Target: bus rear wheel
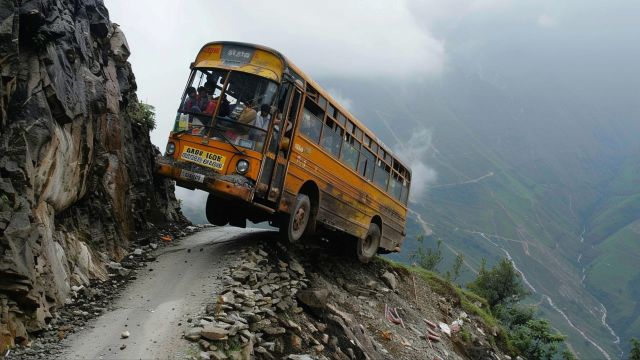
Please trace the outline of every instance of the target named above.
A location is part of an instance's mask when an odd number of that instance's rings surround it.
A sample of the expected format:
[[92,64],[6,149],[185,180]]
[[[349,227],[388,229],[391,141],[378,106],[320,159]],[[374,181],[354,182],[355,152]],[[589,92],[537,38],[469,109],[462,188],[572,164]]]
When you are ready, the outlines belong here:
[[286,238],[291,243],[296,243],[301,239],[307,230],[311,213],[311,204],[308,196],[303,194],[299,194],[296,199],[296,202],[287,220],[282,224],[281,231]]
[[208,195],[206,206],[206,216],[208,221],[212,224],[218,226],[223,226],[229,223],[229,217],[227,209],[228,209],[228,202],[211,194]]
[[367,235],[363,238],[359,238],[357,242],[356,249],[356,254],[360,262],[365,263],[369,263],[376,254],[380,245],[381,233],[380,227],[376,223],[371,223],[368,230]]

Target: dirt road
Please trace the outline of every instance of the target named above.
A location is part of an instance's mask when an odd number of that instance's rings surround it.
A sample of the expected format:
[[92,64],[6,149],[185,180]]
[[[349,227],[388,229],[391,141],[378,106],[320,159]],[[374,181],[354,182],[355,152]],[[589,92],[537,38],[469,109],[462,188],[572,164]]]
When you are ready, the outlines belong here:
[[[139,270],[138,278],[128,285],[114,305],[115,310],[105,313],[87,328],[71,336],[66,342],[68,346],[59,359],[180,359],[196,351],[180,336],[188,325],[186,321],[191,314],[196,314],[212,295],[220,286],[219,274],[236,256],[227,254],[229,251],[240,248],[264,236],[265,231],[234,228],[209,228],[183,239],[179,246],[164,249],[157,254],[157,262],[152,263],[144,269]],[[121,333],[129,330],[130,336],[126,339],[121,339]]]

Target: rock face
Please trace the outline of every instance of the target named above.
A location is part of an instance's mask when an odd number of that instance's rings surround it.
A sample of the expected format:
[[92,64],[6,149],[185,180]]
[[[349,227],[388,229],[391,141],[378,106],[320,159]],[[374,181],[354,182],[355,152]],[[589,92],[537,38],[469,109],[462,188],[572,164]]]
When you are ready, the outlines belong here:
[[128,61],[129,49],[123,32],[109,20],[108,13],[101,0],[82,0],[70,2],[56,0],[22,1],[0,0],[0,192],[0,353],[8,346],[26,339],[28,332],[42,329],[51,317],[52,310],[60,306],[69,295],[70,287],[83,285],[106,276],[103,264],[111,259],[119,261],[136,235],[175,221],[183,221],[171,182],[153,176],[155,149],[149,139],[150,126],[137,116],[136,83]]

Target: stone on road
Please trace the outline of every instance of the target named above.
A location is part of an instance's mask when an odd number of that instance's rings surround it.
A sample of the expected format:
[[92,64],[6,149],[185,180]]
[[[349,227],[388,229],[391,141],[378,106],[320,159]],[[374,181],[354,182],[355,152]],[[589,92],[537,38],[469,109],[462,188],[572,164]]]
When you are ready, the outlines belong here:
[[[157,254],[157,262],[148,265],[155,271],[139,271],[137,279],[129,284],[113,305],[113,310],[102,315],[85,329],[70,336],[66,342],[67,349],[61,355],[60,359],[161,359],[183,357],[190,346],[188,341],[181,336],[190,330],[190,324],[183,320],[191,315],[195,316],[203,305],[208,302],[221,285],[220,274],[221,270],[227,268],[236,255],[226,256],[229,250],[236,249],[264,236],[264,231],[225,227],[206,229],[183,239],[178,246],[165,248]],[[203,251],[186,251],[189,249],[203,249]],[[128,335],[125,340],[124,332]]]

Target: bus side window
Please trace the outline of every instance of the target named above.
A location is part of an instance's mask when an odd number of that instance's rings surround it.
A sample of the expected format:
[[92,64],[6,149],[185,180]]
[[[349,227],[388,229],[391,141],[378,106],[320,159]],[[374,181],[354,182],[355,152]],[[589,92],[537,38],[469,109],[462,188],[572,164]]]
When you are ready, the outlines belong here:
[[388,183],[389,181],[390,171],[390,167],[380,160],[378,160],[374,175],[374,183],[376,184],[385,191],[387,190]]
[[391,181],[389,186],[389,190],[388,192],[395,198],[400,201],[401,200],[402,188],[402,184],[399,179],[399,177],[395,171],[391,177]]
[[321,121],[305,108],[302,115],[300,127],[300,132],[313,142],[318,143],[320,135],[321,127],[322,126]]
[[375,163],[375,155],[367,149],[363,147],[361,151],[360,158],[358,165],[358,170],[359,174],[371,181],[373,178],[373,174]]
[[342,151],[340,156],[340,160],[351,168],[351,169],[356,170],[357,165],[358,161],[358,156],[360,144],[350,135],[346,134],[344,137],[344,142],[342,147]]
[[343,131],[334,121],[327,117],[326,123],[324,125],[322,133],[321,146],[331,153],[334,157],[338,157],[340,150],[342,142],[342,135]]
[[404,183],[403,181],[402,191],[401,202],[406,205],[407,204],[409,191],[408,184],[405,179]]
[[324,115],[323,111],[315,104],[311,101],[308,98],[305,102],[301,119],[301,123],[299,127],[301,133],[314,142],[318,143],[320,139],[320,133],[322,126],[322,119]]

